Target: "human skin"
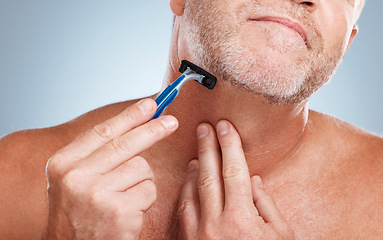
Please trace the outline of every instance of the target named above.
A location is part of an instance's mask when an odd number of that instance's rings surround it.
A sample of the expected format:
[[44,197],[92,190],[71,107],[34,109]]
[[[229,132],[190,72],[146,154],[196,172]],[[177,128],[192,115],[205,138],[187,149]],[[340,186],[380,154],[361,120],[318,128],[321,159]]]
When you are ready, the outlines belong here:
[[[256,205],[259,194],[269,200],[271,208],[280,213],[277,223],[285,220],[297,239],[372,239],[383,234],[379,221],[383,212],[382,193],[382,166],[383,146],[382,139],[335,119],[308,110],[307,99],[299,103],[282,105],[272,104],[260,95],[231,85],[219,78],[215,91],[211,92],[196,84],[189,83],[184,86],[179,96],[165,113],[175,116],[180,124],[178,130],[139,154],[148,162],[154,174],[157,193],[157,199],[150,209],[145,212],[140,239],[175,239],[179,232],[187,233],[184,229],[206,229],[205,222],[191,216],[185,207],[185,199],[191,197],[195,200],[189,205],[198,211],[197,201],[201,201],[201,207],[207,202],[187,190],[201,188],[201,170],[220,171],[219,167],[209,165],[201,166],[211,160],[199,156],[199,149],[204,148],[217,155],[224,154],[210,145],[214,138],[204,143],[195,136],[197,127],[202,124],[213,130],[222,119],[229,120],[235,132],[228,137],[243,151],[244,157],[235,160],[247,163],[248,179],[247,186],[252,183],[252,187],[246,191],[239,191],[230,196],[235,197],[247,196],[247,207],[257,211],[265,221],[268,215],[262,213],[262,207]],[[2,192],[0,208],[2,218],[0,226],[1,236],[10,239],[39,239],[53,225],[49,213],[44,169],[48,159],[94,126],[118,114],[133,103],[125,102],[108,106],[86,114],[75,120],[53,128],[24,131],[7,136],[0,141],[2,172],[0,186]],[[164,86],[176,79],[179,60],[191,57],[191,53],[186,50],[180,30],[182,26],[176,19],[167,76]],[[234,228],[229,232],[221,232],[228,227],[223,225],[213,229],[217,235],[225,237],[251,225],[245,221],[239,221],[235,211],[225,218]],[[312,1],[326,9],[326,16],[313,11],[319,19],[328,19],[331,15],[339,17],[331,3],[342,4],[346,1]],[[343,35],[337,38],[328,33],[328,44],[345,41],[348,47],[352,39],[353,25],[342,25],[345,29]],[[176,16],[182,17],[183,1],[171,1],[171,7]],[[196,220],[182,225],[178,232],[178,205],[182,206],[180,218],[181,222],[187,219]],[[257,231],[254,235],[262,233],[267,240],[276,235],[265,228],[263,232]],[[188,173],[187,166],[191,159],[199,167]],[[96,211],[90,211],[86,216],[97,223]],[[265,190],[256,187],[260,175]],[[113,227],[104,229],[114,232],[124,230]],[[247,209],[241,204],[236,210],[243,211]],[[330,23],[327,32],[336,31]],[[345,10],[344,17],[350,17],[351,12]],[[180,192],[186,178],[185,191]],[[149,139],[141,140],[141,144],[146,144]],[[50,198],[50,205],[54,204],[54,199]],[[234,235],[228,238],[242,238]],[[110,213],[104,209],[106,217]],[[259,221],[256,229],[261,229]],[[227,193],[222,190],[218,195]],[[218,219],[211,219],[214,224]],[[209,193],[216,198],[214,192]],[[249,204],[253,199],[254,205]],[[217,158],[210,159],[216,162]]]
[[[357,2],[337,1],[314,1],[310,2],[302,1],[232,1],[220,0],[218,1],[204,1],[203,4],[195,1],[185,1],[185,10],[181,8],[177,10],[182,17],[178,19],[179,25],[178,31],[180,44],[179,54],[202,66],[221,78],[226,82],[265,97],[270,101],[277,103],[297,103],[305,99],[321,86],[328,81],[356,34],[357,30],[353,13]],[[181,7],[184,1],[180,1]]]
[[288,224],[267,193],[263,190],[262,181],[259,176],[250,177],[244,153],[241,144],[240,137],[233,126],[227,121],[220,121],[217,125],[217,135],[213,127],[206,124],[200,125],[197,130],[197,136],[199,144],[199,158],[190,162],[188,166],[188,177],[181,193],[179,213],[182,239],[294,239],[294,234]]
[[49,210],[48,225],[43,239],[136,239],[141,231],[144,214],[151,206],[156,198],[156,190],[153,172],[145,159],[137,155],[176,130],[178,126],[176,119],[169,115],[146,123],[154,115],[156,103],[150,99],[145,99],[133,105],[118,115],[94,127],[77,138],[70,144],[51,157],[47,164],[46,171],[48,183],[48,194]]

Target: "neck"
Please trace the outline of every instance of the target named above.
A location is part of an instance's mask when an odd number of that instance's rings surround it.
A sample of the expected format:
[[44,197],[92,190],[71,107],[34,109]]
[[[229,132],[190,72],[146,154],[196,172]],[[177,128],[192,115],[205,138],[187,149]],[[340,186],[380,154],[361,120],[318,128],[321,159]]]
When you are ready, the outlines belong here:
[[[218,79],[217,84],[214,90],[209,90],[203,86],[193,81],[186,83],[182,88],[179,95],[163,114],[171,114],[178,118],[180,126],[176,133],[165,141],[163,147],[169,146],[174,154],[174,149],[179,149],[177,164],[186,165],[188,161],[197,158],[197,147],[196,129],[198,125],[204,122],[209,123],[215,126],[218,121],[224,119],[228,120],[235,126],[241,137],[244,151],[249,165],[250,174],[266,175],[286,164],[297,151],[302,142],[308,117],[307,102],[293,105],[276,105],[268,103],[265,99],[253,93],[225,83],[222,79]],[[170,65],[164,87],[175,80],[180,74],[172,66],[176,67],[179,63],[169,64]]]

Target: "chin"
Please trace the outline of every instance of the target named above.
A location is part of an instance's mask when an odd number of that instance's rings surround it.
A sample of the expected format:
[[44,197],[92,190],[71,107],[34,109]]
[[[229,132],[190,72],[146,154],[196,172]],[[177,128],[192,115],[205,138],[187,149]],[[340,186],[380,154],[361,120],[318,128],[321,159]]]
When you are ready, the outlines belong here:
[[280,104],[301,102],[307,94],[302,94],[301,89],[305,88],[304,86],[308,78],[307,74],[310,70],[310,64],[306,64],[302,58],[296,58],[297,54],[292,51],[283,53],[266,47],[255,51],[252,49],[250,50],[237,44],[229,46],[224,50],[219,51],[225,55],[219,58],[223,59],[220,70],[223,80],[235,86],[265,97],[270,102]]
[[264,97],[267,101],[278,104],[299,103],[309,98],[315,91],[328,82],[340,62],[342,52],[336,47],[325,50],[323,40],[319,34],[311,34],[309,48],[301,36],[290,30],[273,25],[260,24],[256,25],[231,23],[235,18],[224,17],[213,22],[206,15],[198,16],[199,11],[185,11],[183,35],[191,60],[227,83]]

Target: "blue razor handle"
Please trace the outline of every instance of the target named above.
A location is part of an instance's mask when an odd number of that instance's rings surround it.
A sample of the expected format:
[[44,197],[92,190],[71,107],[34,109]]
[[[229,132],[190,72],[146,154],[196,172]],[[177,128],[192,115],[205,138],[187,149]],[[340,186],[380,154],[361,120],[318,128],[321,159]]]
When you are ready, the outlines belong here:
[[177,80],[170,85],[156,98],[157,108],[156,112],[152,118],[150,120],[158,118],[169,104],[175,99],[179,92],[179,88],[181,84],[185,77],[185,75],[181,75]]
[[206,71],[199,67],[183,59],[179,70],[182,74],[176,81],[171,84],[156,98],[157,108],[156,112],[150,120],[158,118],[169,104],[176,98],[181,88],[186,82],[190,80],[194,80],[198,82],[202,85],[209,89],[213,89],[216,83],[217,79],[212,75]]

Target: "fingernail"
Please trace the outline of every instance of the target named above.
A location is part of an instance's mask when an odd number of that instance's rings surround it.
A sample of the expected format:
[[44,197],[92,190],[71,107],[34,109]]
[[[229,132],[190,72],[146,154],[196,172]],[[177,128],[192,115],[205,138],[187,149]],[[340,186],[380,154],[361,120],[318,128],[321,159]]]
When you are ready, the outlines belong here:
[[196,169],[196,165],[195,161],[190,161],[188,165],[188,170],[187,168],[188,172],[190,172]]
[[161,123],[166,127],[164,128],[170,129],[174,129],[177,125],[177,123],[175,119],[173,118],[175,117],[168,116],[164,116],[160,118]]
[[220,136],[224,136],[225,135],[229,132],[230,128],[230,127],[227,122],[223,121],[221,121],[217,126],[217,130]]
[[201,125],[199,127],[198,125],[197,131],[197,135],[198,139],[201,139],[205,137],[209,134],[209,130],[207,126]]
[[138,106],[142,113],[145,114],[152,111],[153,107],[153,105],[151,101],[152,100],[146,99],[144,99],[139,102]]

